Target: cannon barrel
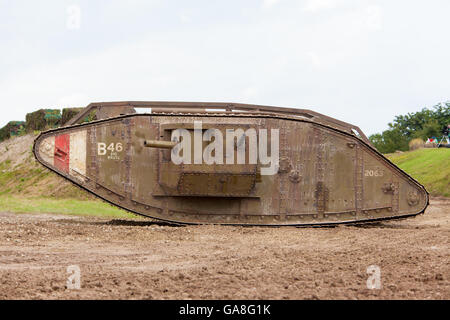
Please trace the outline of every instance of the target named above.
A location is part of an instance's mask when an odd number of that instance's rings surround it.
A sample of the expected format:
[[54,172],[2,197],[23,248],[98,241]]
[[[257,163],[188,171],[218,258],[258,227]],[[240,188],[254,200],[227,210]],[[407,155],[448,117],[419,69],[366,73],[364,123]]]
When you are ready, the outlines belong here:
[[151,140],[147,140],[144,142],[144,146],[146,147],[153,148],[172,149],[178,143],[170,141]]

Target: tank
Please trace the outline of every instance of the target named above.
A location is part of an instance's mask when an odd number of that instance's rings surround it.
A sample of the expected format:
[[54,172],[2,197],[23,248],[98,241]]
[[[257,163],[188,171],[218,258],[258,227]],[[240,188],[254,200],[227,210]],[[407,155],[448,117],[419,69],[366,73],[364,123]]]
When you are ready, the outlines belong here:
[[63,127],[44,132],[36,139],[33,151],[37,160],[44,166],[88,192],[118,207],[142,216],[180,224],[215,224],[281,226],[323,226],[362,223],[410,217],[423,213],[428,205],[429,197],[424,187],[378,152],[358,127],[310,110],[231,103],[159,102],[110,102],[90,104]]

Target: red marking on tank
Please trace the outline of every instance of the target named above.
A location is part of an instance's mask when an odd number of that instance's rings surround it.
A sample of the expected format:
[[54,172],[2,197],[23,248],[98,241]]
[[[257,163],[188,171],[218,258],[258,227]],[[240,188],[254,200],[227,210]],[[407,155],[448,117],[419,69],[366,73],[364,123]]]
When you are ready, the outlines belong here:
[[66,173],[69,173],[70,157],[70,134],[63,134],[65,135],[60,135],[55,137],[55,148],[54,165],[57,169]]

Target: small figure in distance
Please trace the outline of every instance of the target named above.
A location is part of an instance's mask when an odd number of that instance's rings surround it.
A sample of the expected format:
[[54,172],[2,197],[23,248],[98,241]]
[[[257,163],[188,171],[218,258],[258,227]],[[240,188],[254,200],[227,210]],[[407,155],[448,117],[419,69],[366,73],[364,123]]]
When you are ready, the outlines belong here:
[[444,136],[448,137],[449,135],[450,137],[450,124],[446,126],[445,126],[442,132]]

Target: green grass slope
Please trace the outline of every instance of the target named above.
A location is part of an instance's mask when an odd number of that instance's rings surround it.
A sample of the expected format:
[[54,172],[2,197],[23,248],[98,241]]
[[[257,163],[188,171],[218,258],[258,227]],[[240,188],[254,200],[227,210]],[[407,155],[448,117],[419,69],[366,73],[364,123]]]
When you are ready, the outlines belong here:
[[33,142],[36,136],[34,133],[0,142],[0,211],[18,213],[53,213],[121,218],[133,218],[137,216],[99,200],[91,195],[61,178],[38,163],[34,158],[32,151]]
[[392,154],[386,155],[390,160],[425,186],[428,191],[431,195],[450,197],[450,148],[421,149],[409,152]]
[[136,218],[137,216],[98,200],[57,199],[43,197],[29,198],[27,197],[0,195],[0,210],[5,212],[20,213],[49,213],[70,215],[91,216],[117,218]]

